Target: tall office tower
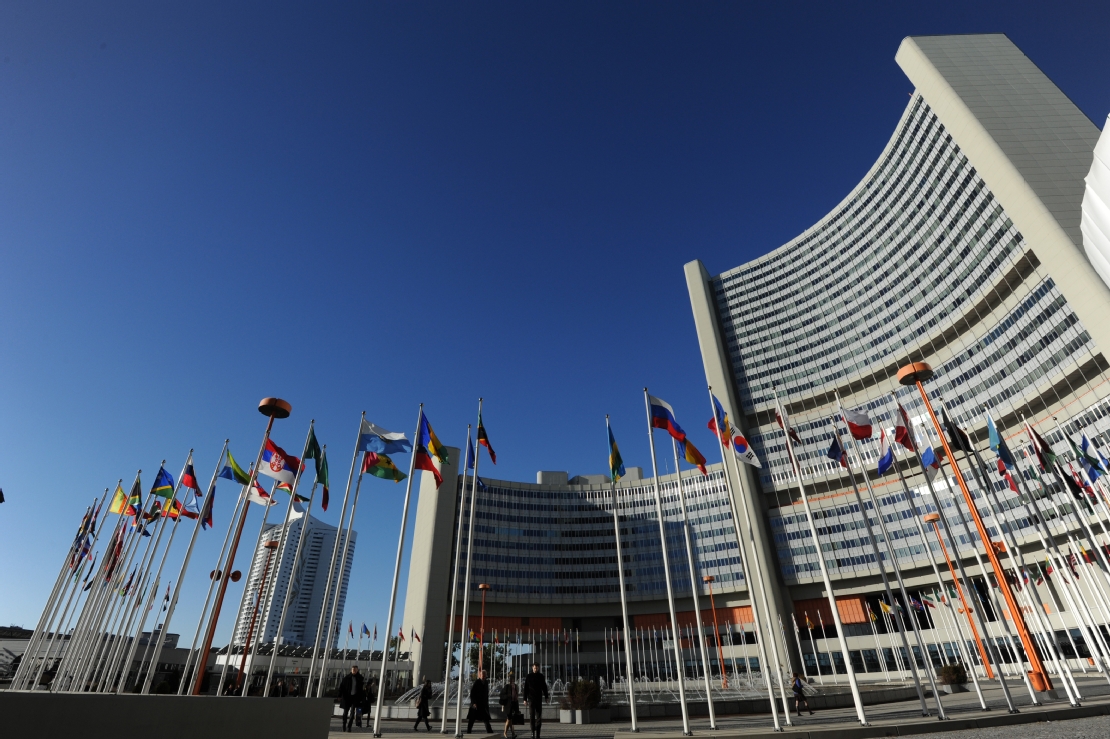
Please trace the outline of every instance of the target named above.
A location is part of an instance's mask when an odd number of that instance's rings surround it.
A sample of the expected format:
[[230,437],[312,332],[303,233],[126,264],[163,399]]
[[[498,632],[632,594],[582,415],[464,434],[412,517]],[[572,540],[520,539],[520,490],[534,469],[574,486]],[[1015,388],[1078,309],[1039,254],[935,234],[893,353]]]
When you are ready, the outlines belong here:
[[[897,371],[909,361],[928,362],[936,374],[926,385],[932,403],[965,427],[991,466],[995,458],[985,442],[989,412],[1026,469],[1026,419],[1065,456],[1081,430],[1104,444],[1110,424],[1110,292],[1084,251],[1080,209],[1100,130],[1005,35],[917,36],[904,39],[895,58],[915,88],[890,140],[866,176],[828,215],[788,243],[756,259],[712,277],[698,260],[685,265],[706,377],[764,462],[761,469],[745,468],[742,483],[769,545],[763,555],[786,589],[781,605],[821,610],[818,558],[824,559],[838,594],[875,603],[877,568],[845,470],[827,455],[838,420],[835,393],[875,421],[874,438],[859,444],[884,519],[890,522],[898,560],[910,577],[910,587],[934,588],[928,548],[912,521],[914,507],[927,510],[927,487],[912,454],[897,455],[910,487],[905,491],[894,472],[876,475],[879,428],[893,429],[896,399],[907,409],[922,447],[939,444],[916,388],[899,385]],[[996,509],[985,495],[989,487],[1010,501],[1006,479],[973,465],[964,472],[994,536],[1005,522],[1032,560],[1045,559],[1020,500]],[[820,550],[811,546],[794,473],[775,414],[776,391],[802,441],[794,446],[822,537]],[[1082,531],[1062,481],[1050,489],[1068,530]],[[953,479],[940,476],[938,486],[943,507],[964,506]],[[868,631],[862,609],[843,608],[841,614],[849,633]],[[969,542],[963,541],[959,555],[971,558]]]
[[[305,525],[305,515],[294,513],[290,521],[283,556],[279,557],[277,549],[268,548],[265,544],[280,542],[283,523],[268,526],[254,555],[247,583],[247,604],[236,625],[233,638],[233,644],[244,644],[251,622],[260,584],[265,571],[267,583],[274,582],[270,605],[259,605],[253,639],[260,639],[260,643],[273,643],[276,637],[281,607],[291,587],[293,592],[280,643],[310,647],[314,641],[324,596],[325,584],[338,529],[309,516]],[[357,541],[357,532],[352,532],[342,584],[338,592],[337,625],[343,622],[344,605]],[[293,562],[303,526],[306,539],[297,572],[293,573]],[[327,643],[334,647],[338,644],[338,634],[333,632]],[[335,598],[334,590],[329,599],[329,610],[325,612],[325,621]],[[342,557],[345,538],[341,536],[339,553]]]

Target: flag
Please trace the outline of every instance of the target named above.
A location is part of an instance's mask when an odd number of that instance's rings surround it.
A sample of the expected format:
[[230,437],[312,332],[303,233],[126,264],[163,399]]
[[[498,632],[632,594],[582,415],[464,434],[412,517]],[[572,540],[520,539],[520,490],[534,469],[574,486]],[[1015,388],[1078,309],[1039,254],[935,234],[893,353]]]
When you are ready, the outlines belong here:
[[172,476],[161,466],[152,487],[151,494],[160,497],[168,499],[174,496],[174,482]]
[[911,595],[910,597],[910,603],[912,608],[921,612],[924,612],[925,608],[921,601]]
[[387,455],[373,452],[366,452],[363,459],[362,472],[370,474],[379,478],[399,482],[408,476],[400,471],[393,462]]
[[370,636],[370,632],[366,624],[363,622],[361,627],[360,636]]
[[301,465],[300,459],[287,453],[275,444],[271,439],[267,439],[257,472],[282,482],[294,482]]
[[465,467],[469,470],[473,470],[475,461],[474,456],[474,446],[469,434],[469,427],[468,429],[468,434]]
[[1006,469],[1012,469],[1015,464],[1015,460],[1000,434],[994,422],[993,418],[988,413],[987,418],[989,441],[990,448],[995,451],[998,456],[999,461],[1003,463]]
[[865,440],[871,438],[872,434],[872,421],[865,413],[849,409],[842,409],[842,414],[852,436],[857,440]]
[[719,400],[715,396],[711,396],[714,410],[715,417],[708,422],[708,428],[716,434],[725,448],[730,446],[732,435],[732,431],[727,414]]
[[125,527],[120,526],[117,531],[115,541],[111,544],[106,552],[106,557],[107,563],[105,568],[106,582],[110,582],[116,568],[120,561],[124,544],[124,537]]
[[411,629],[411,637],[412,641],[417,643],[421,642],[421,640],[415,629]]
[[940,469],[939,461],[932,446],[928,446],[922,455],[921,462],[925,475],[929,481],[932,481]]
[[170,598],[170,584],[168,583],[165,595],[163,600],[162,609],[163,612],[167,610]]
[[247,485],[250,480],[250,475],[243,471],[234,459],[229,449],[227,455],[228,465],[224,467],[218,477],[232,480],[242,485]]
[[203,509],[200,513],[200,517],[202,529],[206,529],[213,526],[213,513],[215,493],[216,491],[215,481],[213,481],[209,491],[208,497]]
[[1085,501],[1083,486],[1079,483],[1076,475],[1074,471],[1069,469],[1070,474],[1062,474],[1061,476],[1068,490],[1076,500]]
[[268,492],[255,480],[253,488],[248,493],[247,498],[249,502],[256,503],[262,505],[272,505],[276,503]]
[[376,623],[373,632],[373,640],[376,641],[378,634],[377,628],[377,624]]
[[648,395],[651,421],[652,427],[665,430],[677,441],[684,441],[687,435],[678,424],[671,406],[661,399]]
[[403,627],[399,627],[398,636],[399,643],[405,641],[405,638],[403,634]]
[[735,429],[732,429],[733,436],[732,438],[734,454],[739,461],[754,467],[761,468],[761,464],[746,438]]
[[1078,464],[1082,467],[1091,481],[1097,481],[1103,472],[1101,468],[1101,461],[1095,453],[1092,445],[1084,432],[1081,437],[1081,444],[1077,446],[1069,436],[1068,440],[1072,447],[1077,459]]
[[161,516],[176,519],[182,514],[187,518],[194,519],[198,518],[199,513],[194,506],[191,510],[181,499],[175,499],[162,509]]
[[836,462],[843,468],[848,469],[848,464],[846,452],[841,445],[839,437],[834,435],[832,439],[832,443],[826,455],[829,459]]
[[354,636],[353,627],[353,623],[349,621],[348,628],[348,632],[350,636]]
[[797,443],[801,444],[801,439],[790,424],[789,419],[784,408],[782,409],[776,408],[776,421],[780,428],[784,430],[788,435],[790,439]]
[[625,467],[607,417],[606,420],[609,449],[609,457],[610,477],[613,482],[617,481],[626,474]]
[[973,452],[973,446],[969,436],[954,422],[949,418],[946,409],[942,408],[942,414],[943,424],[946,430],[950,443],[956,450],[960,450],[969,453]]
[[[115,492],[109,509],[109,513],[113,513],[120,514],[125,512],[128,507],[128,496],[124,491],[120,483],[117,483],[117,487]],[[132,515],[130,512],[126,515]]]
[[283,482],[276,485],[275,489],[294,496],[294,501],[298,503],[305,503],[309,501],[309,498],[299,493],[294,493],[293,488],[294,486],[288,483]]
[[322,501],[321,506],[322,510],[326,511],[329,503],[329,475],[326,450],[322,453],[320,465],[317,468],[317,480],[320,484],[322,488]]
[[867,604],[867,610],[870,618],[872,622],[876,622],[877,618],[871,609],[869,604]]
[[120,588],[119,593],[120,597],[126,596],[130,590],[133,583],[135,573],[137,565],[133,570],[128,579],[125,585]]
[[930,608],[936,608],[935,602],[934,604],[933,599],[927,594],[923,596],[923,601],[924,605]]
[[900,403],[897,403],[898,411],[895,415],[894,442],[900,444],[909,451],[915,451],[915,445],[913,435],[910,430],[912,426],[909,420],[907,413]]
[[92,587],[93,581],[90,579],[95,569],[95,563],[99,555],[99,552],[90,559],[93,564],[90,565],[82,582],[83,583],[82,592],[88,591]]
[[880,440],[880,456],[877,465],[877,474],[882,475],[889,471],[894,465],[895,461],[894,451],[889,438],[885,433],[885,429],[881,429]]
[[885,613],[891,613],[892,611],[891,607],[884,602],[885,601],[880,600],[879,603],[881,610]]
[[1057,457],[1050,444],[1026,421],[1025,426],[1032,443],[1042,471],[1048,472],[1055,465]]
[[181,484],[185,487],[193,490],[197,496],[200,496],[200,490],[199,485],[196,479],[192,463],[190,461],[186,466],[181,478]]
[[695,466],[700,470],[702,474],[707,476],[706,464],[706,460],[689,439],[679,442],[681,453],[687,462]]
[[486,447],[492,463],[496,464],[496,454],[491,445],[482,419],[481,410],[479,414],[477,433],[477,438],[478,444]]
[[811,630],[815,627],[808,615],[808,611],[805,614],[805,621],[807,629]]
[[412,444],[403,433],[390,432],[370,422],[363,419],[359,438],[358,451],[369,451],[388,454],[412,452]]
[[423,411],[421,411],[414,457],[414,467],[431,472],[436,481],[437,487],[443,484],[442,475],[432,460],[432,454],[444,465],[448,460],[448,453],[439,441],[434,432]]

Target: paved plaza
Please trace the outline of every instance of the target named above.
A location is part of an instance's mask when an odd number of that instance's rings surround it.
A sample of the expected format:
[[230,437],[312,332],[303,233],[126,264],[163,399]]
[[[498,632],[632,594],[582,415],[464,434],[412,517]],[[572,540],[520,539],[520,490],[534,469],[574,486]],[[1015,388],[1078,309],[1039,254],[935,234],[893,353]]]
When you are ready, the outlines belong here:
[[[871,730],[850,731],[859,728],[853,708],[832,709],[801,717],[791,716],[794,727],[784,727],[786,735],[834,738],[905,735],[959,737],[973,732],[977,738],[1011,736],[1019,730],[1023,739],[1060,736],[1059,719],[1066,719],[1069,739],[1083,739],[1087,737],[1110,737],[1110,686],[1106,679],[1096,676],[1077,679],[1083,696],[1081,709],[1106,710],[1107,716],[1073,717],[1065,697],[1055,701],[1046,700],[1042,706],[1034,707],[1024,686],[1015,681],[1007,682],[1020,712],[1010,725],[998,726],[965,726],[966,722],[979,719],[985,722],[1009,720],[1003,695],[996,684],[984,690],[984,696],[991,711],[982,712],[974,691],[941,696],[950,721],[951,730],[931,732],[928,727],[946,725],[934,718],[922,718],[917,700],[866,707]],[[771,736],[773,727],[769,713],[718,716],[718,731],[712,731],[706,718],[691,718],[691,728],[698,736]],[[620,732],[622,739],[631,737],[628,723],[576,725],[547,721],[543,727],[543,739],[611,739]],[[659,739],[681,736],[681,719],[667,718],[640,721],[640,735],[654,736]],[[382,726],[383,735],[412,734],[411,722],[386,720]],[[337,717],[333,722],[332,737],[340,734],[340,723]],[[528,727],[517,727],[519,737],[529,737]],[[370,733],[370,728],[356,728],[353,733]],[[500,737],[500,726],[495,723],[496,733],[490,737]],[[935,710],[935,702],[929,698],[930,711]],[[433,723],[433,734],[438,734],[438,723]],[[474,737],[485,737],[476,731]]]

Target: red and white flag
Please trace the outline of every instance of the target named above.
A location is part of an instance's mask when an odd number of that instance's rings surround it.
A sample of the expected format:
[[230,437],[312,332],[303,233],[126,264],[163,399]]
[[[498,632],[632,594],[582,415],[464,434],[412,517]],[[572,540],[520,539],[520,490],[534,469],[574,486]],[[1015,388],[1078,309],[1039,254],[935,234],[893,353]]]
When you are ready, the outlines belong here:
[[895,416],[894,437],[894,441],[898,443],[908,450],[912,451],[915,449],[913,437],[911,430],[911,425],[905,410],[899,402],[898,407],[898,412]]
[[864,413],[848,409],[843,409],[843,417],[848,426],[850,432],[854,439],[859,440],[865,440],[871,438],[872,434],[872,420]]
[[249,502],[266,506],[275,504],[276,502],[271,496],[256,480],[254,483],[253,489],[249,490],[247,498]]
[[796,443],[801,443],[801,439],[789,423],[789,419],[786,413],[785,409],[781,409],[776,408],[776,421],[781,429],[783,429],[789,435],[790,439]]

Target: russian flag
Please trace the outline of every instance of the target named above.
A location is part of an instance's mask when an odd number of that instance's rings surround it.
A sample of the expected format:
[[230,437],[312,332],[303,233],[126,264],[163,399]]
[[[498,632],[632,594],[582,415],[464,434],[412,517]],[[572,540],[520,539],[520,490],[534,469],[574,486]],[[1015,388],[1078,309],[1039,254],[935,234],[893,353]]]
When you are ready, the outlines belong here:
[[842,412],[850,432],[854,439],[859,440],[865,440],[871,438],[872,434],[872,420],[864,413],[848,409],[843,409]]
[[294,483],[296,476],[296,472],[300,466],[300,459],[288,454],[267,438],[258,472],[281,482]]
[[672,407],[661,399],[648,395],[652,427],[666,430],[676,441],[685,441],[686,434],[676,421]]
[[880,457],[878,461],[877,472],[879,475],[883,475],[893,467],[895,460],[894,451],[889,438],[885,433],[885,429],[881,429]]

